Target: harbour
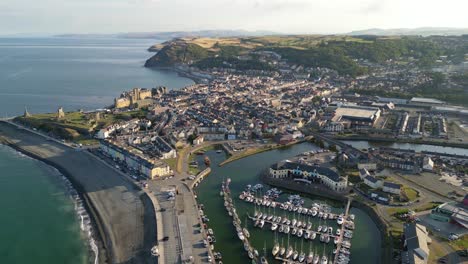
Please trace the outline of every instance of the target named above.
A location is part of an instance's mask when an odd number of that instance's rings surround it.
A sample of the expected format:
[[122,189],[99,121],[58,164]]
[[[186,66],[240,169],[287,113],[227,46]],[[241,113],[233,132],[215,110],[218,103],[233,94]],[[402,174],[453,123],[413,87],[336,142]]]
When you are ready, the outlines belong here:
[[[247,184],[254,186],[259,182],[258,173],[273,163],[310,150],[318,149],[315,145],[308,143],[303,143],[288,148],[269,151],[238,160],[221,167],[216,166],[225,159],[225,156],[210,150],[205,153],[211,160],[211,176],[206,178],[195,188],[198,203],[204,205],[204,212],[211,220],[207,226],[216,233],[216,241],[213,245],[214,250],[223,254],[222,263],[246,263],[250,261],[249,256],[238,236],[231,217],[225,209],[224,199],[218,195],[223,181],[231,177],[230,190],[242,228],[246,228],[250,235],[249,242],[252,248],[262,255],[265,247],[267,263],[298,262],[300,256],[306,264],[311,254],[313,263],[315,256],[326,257],[327,261],[337,259],[337,263],[346,263],[347,255],[339,262],[336,253],[349,251],[349,263],[375,263],[379,261],[381,246],[381,238],[378,228],[369,216],[360,209],[351,207],[348,213],[355,216],[355,231],[352,236],[352,243],[343,243],[345,249],[337,248],[335,244],[336,231],[340,226],[337,222],[337,217],[346,213],[347,203],[299,194],[304,203],[301,207],[311,208],[315,204],[323,205],[328,214],[332,214],[332,219],[325,220],[316,216],[285,210],[280,209],[279,205],[287,202],[289,196],[298,194],[283,190],[276,200],[276,208],[269,207],[249,202],[242,201],[239,197],[246,189]],[[271,223],[275,216],[290,220],[289,229],[289,235],[279,230],[281,224],[272,232],[272,225],[266,222]],[[320,242],[320,237],[315,230],[324,225],[333,228],[333,236],[329,236],[329,242]],[[298,221],[308,223],[303,229],[301,238],[292,234],[291,225],[294,218]],[[270,220],[266,220],[263,228],[255,227],[255,211],[265,213],[269,216],[274,215]],[[289,258],[284,258],[288,248],[293,249]],[[310,221],[309,238],[305,238],[307,227]],[[203,156],[198,156],[197,160],[199,164],[203,164]],[[266,194],[268,186],[265,186],[261,194]],[[296,262],[292,258],[296,250],[297,252]],[[262,197],[259,190],[256,198]],[[312,234],[316,234],[314,239],[310,239]],[[340,237],[344,233],[340,231]],[[272,252],[276,252],[275,257]],[[235,175],[232,171],[236,171]]]

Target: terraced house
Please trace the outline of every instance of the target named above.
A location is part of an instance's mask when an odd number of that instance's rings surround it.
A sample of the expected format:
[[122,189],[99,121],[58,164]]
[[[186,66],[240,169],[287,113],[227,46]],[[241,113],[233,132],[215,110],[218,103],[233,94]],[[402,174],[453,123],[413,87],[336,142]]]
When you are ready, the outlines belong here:
[[319,183],[324,185],[330,189],[338,192],[342,192],[346,190],[348,183],[347,177],[342,177],[335,171],[329,168],[298,163],[294,162],[290,162],[286,161],[275,164],[270,167],[270,175],[275,178],[286,178],[291,177],[295,181],[300,181],[309,184],[313,182]]

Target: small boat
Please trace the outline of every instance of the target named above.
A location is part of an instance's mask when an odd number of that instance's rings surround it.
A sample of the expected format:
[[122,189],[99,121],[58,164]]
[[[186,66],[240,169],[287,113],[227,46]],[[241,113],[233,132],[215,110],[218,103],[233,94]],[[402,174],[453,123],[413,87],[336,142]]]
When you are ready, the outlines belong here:
[[217,150],[216,153],[222,153],[222,150]]
[[321,232],[322,228],[321,224],[320,226],[319,224],[317,231],[320,232]]
[[321,260],[321,264],[328,264],[328,258],[325,256],[323,256]]
[[262,256],[261,258],[261,262],[260,260],[261,264],[268,264],[268,262],[266,258],[264,257],[266,256]]
[[326,235],[325,238],[325,242],[328,243],[330,242],[330,236]]
[[285,258],[287,259],[290,258],[293,253],[293,249],[290,245],[288,249],[289,250],[287,250]]
[[297,232],[297,236],[300,237],[302,237],[303,233],[303,230],[301,229],[300,228]]
[[355,219],[355,215],[354,214],[350,214],[349,217],[352,221],[353,220]]
[[298,230],[295,228],[293,228],[293,230],[291,232],[292,235],[296,235]]
[[239,239],[243,241],[244,239],[245,241],[245,238],[242,232],[238,232],[238,235]]
[[312,251],[310,251],[306,259],[306,263],[309,264],[311,264],[313,261],[313,257],[314,255]]
[[312,215],[313,217],[317,216],[318,212],[317,210],[312,210]]
[[315,256],[313,262],[313,264],[318,264],[320,260],[320,258],[318,254],[316,255]]
[[333,227],[329,226],[331,227],[328,227],[328,232],[329,234],[333,234]]
[[339,218],[338,216],[337,223],[338,225],[342,225],[343,223],[343,218],[341,215]]
[[254,257],[253,253],[250,251],[248,251],[248,257],[251,259],[255,258]]
[[314,240],[315,239],[317,234],[314,232],[313,231],[310,237],[311,240]]
[[304,263],[305,257],[305,253],[302,252],[299,254],[298,261],[302,263],[303,261]]
[[322,226],[322,232],[325,232],[323,233],[327,232],[328,228],[327,226]]
[[286,250],[286,248],[285,247],[281,247],[279,253],[280,256],[283,256],[285,254]]
[[274,231],[278,228],[278,225],[274,223],[273,225],[272,223],[271,230]]
[[272,252],[273,256],[276,256],[278,253],[280,249],[279,243],[275,243],[274,248],[273,246]]
[[205,156],[204,158],[204,162],[206,166],[210,166],[211,162],[208,156]]
[[336,230],[336,235],[339,236],[341,235],[341,230],[339,229]]
[[337,238],[336,236],[334,239],[334,244],[338,244],[339,240],[338,236]]
[[299,254],[297,250],[295,250],[292,257],[294,261],[295,260],[298,258]]
[[281,225],[278,230],[281,234],[284,230],[284,227],[285,226]]
[[245,237],[249,238],[250,236],[250,234],[248,230],[246,229],[248,228],[243,228],[242,230],[245,236]]
[[254,256],[257,257],[259,256],[259,254],[258,250],[254,249]]

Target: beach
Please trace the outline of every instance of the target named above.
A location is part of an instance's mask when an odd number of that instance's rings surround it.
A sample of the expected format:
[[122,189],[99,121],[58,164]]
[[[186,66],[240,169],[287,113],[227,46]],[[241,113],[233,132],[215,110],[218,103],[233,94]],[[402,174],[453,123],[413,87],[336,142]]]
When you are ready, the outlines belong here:
[[98,230],[99,258],[99,263],[152,263],[156,261],[150,254],[150,249],[156,242],[156,226],[153,206],[146,195],[130,181],[85,151],[79,151],[50,140],[38,135],[4,122],[0,122],[0,142],[6,144],[27,155],[40,160],[56,168],[69,179],[84,201],[96,230]]

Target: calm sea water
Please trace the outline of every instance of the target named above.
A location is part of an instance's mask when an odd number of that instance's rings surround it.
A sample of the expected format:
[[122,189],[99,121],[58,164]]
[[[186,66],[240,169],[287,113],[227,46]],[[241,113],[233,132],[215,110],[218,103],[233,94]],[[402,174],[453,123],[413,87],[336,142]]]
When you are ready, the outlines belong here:
[[[255,184],[260,182],[257,175],[272,164],[279,161],[307,151],[318,149],[315,145],[308,143],[303,143],[284,149],[279,149],[254,155],[219,167],[218,164],[225,159],[225,154],[219,154],[212,150],[205,153],[210,157],[212,173],[196,188],[198,202],[204,204],[205,208],[204,212],[210,219],[208,226],[213,229],[216,238],[215,251],[221,251],[224,264],[250,263],[247,255],[232,223],[232,219],[225,210],[223,198],[219,194],[222,181],[231,178],[230,188],[237,211],[242,223],[242,227],[246,225],[251,235],[250,243],[262,254],[264,246],[271,263],[280,263],[271,259],[271,251],[274,245],[274,235],[267,223],[263,229],[253,227],[252,221],[247,219],[247,214],[253,215],[255,210],[253,205],[240,200],[238,196],[247,184]],[[380,234],[376,225],[369,216],[360,209],[352,208],[350,212],[356,215],[355,223],[356,227],[352,241],[351,256],[351,264],[374,264],[380,262],[381,242]],[[300,239],[291,235],[288,242],[300,252],[301,248],[307,255],[311,250],[317,254],[331,256],[334,247],[333,242],[327,245],[319,242],[318,238],[311,242]],[[334,213],[342,213],[346,205],[312,196],[304,196],[306,206],[310,206],[314,202],[325,203],[329,205]],[[313,223],[314,228],[324,224],[324,220],[320,221],[316,218],[305,218],[300,216],[301,221],[307,220]],[[285,216],[285,211],[261,208],[265,212],[281,216]],[[283,242],[283,246],[287,246],[288,236],[281,233],[278,237],[279,243]],[[336,221],[327,220],[326,226],[331,226],[336,230],[337,226]],[[198,163],[203,165],[203,156],[197,156]],[[288,212],[289,219],[300,217]],[[281,199],[287,199],[287,195],[282,195]]]
[[[104,39],[66,39],[58,38],[24,39],[18,38],[14,39],[0,38],[0,117],[23,114],[25,105],[31,113],[56,111],[57,107],[63,106],[66,111],[81,109],[95,109],[110,105],[121,92],[136,87],[144,87],[149,88],[162,85],[172,88],[180,88],[193,83],[191,80],[179,76],[174,72],[149,69],[142,67],[143,63],[152,54],[145,50],[158,40]],[[0,215],[0,263],[42,263],[46,264],[81,263],[94,262],[94,257],[89,251],[89,245],[86,234],[79,229],[84,225],[75,212],[75,204],[66,191],[65,185],[61,177],[49,167],[39,162],[24,156],[0,144],[0,207],[2,211]]]
[[25,156],[8,147],[0,145],[0,206],[1,210],[0,225],[0,263],[30,263],[53,264],[74,263],[79,264],[88,262],[88,247],[86,237],[81,231],[73,200],[65,191],[64,182],[61,177],[56,171],[40,162]]
[[31,113],[56,111],[59,106],[63,106],[65,110],[94,109],[103,107],[112,104],[113,98],[118,96],[122,91],[137,87],[151,88],[162,85],[172,88],[180,88],[193,83],[191,80],[179,76],[173,72],[143,68],[144,61],[153,54],[146,51],[149,46],[162,40],[104,39],[34,38],[0,38],[0,116],[22,114],[26,105]]

